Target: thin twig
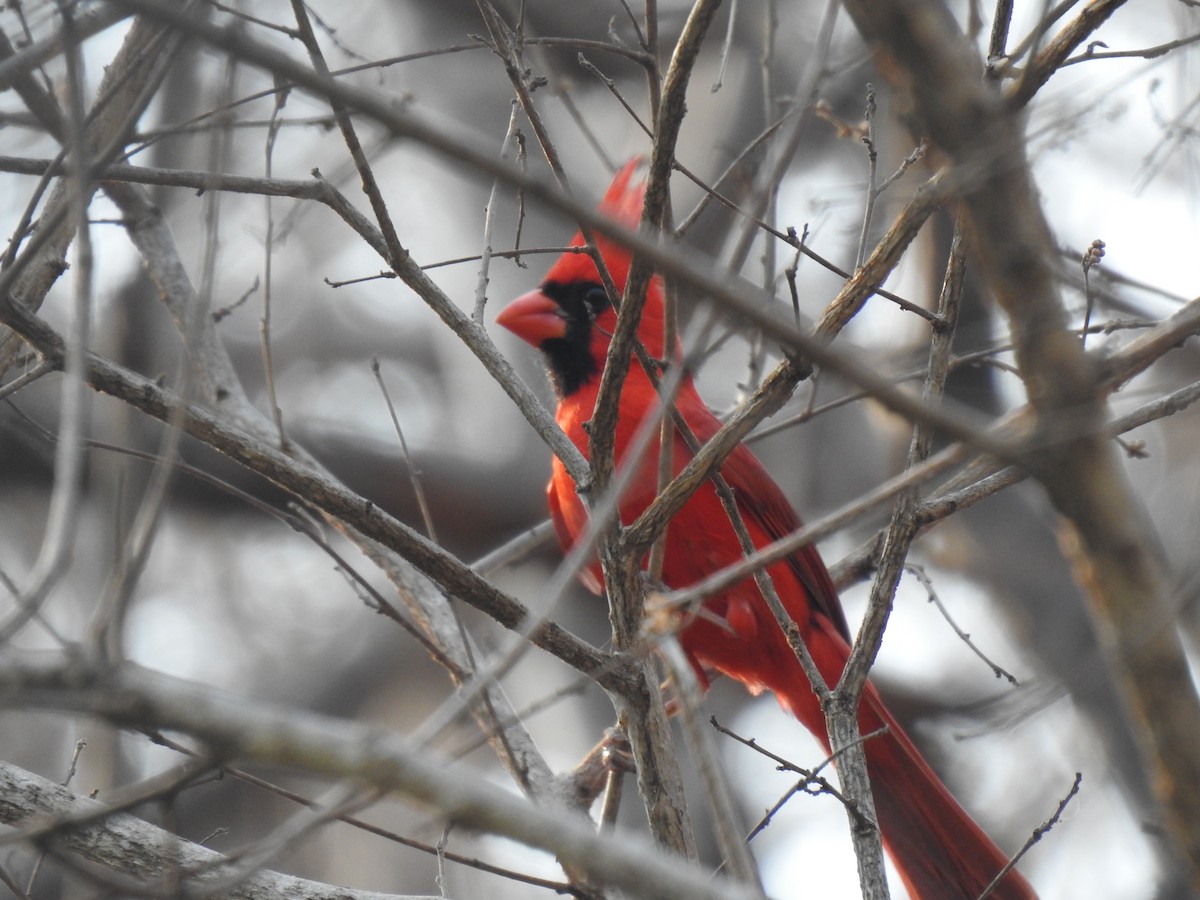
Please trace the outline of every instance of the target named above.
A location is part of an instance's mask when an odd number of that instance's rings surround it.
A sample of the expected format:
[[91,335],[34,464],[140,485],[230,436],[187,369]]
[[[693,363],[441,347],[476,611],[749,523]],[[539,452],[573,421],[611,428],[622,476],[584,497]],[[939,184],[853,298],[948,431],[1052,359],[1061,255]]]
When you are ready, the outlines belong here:
[[554,534],[554,524],[548,519],[523,532],[470,565],[472,570],[486,577],[492,575],[498,570],[520,560],[545,544]]
[[[746,738],[719,723],[715,716],[709,716],[710,724],[719,732],[737,741],[774,762],[780,771],[789,771],[799,775],[802,779],[800,791],[811,796],[826,794],[831,796],[844,806],[852,815],[861,815],[852,801],[846,798],[840,789],[819,773],[836,760],[837,754],[832,754],[814,768],[810,769],[800,766],[794,762],[771,751],[760,744],[756,738]],[[881,732],[876,732],[863,737],[865,741]],[[762,829],[757,828],[747,839]]]
[[6,384],[0,386],[0,401],[8,398],[52,371],[56,371],[57,367],[44,360],[39,362],[26,372]]
[[738,0],[731,0],[726,32],[723,42],[718,70],[711,88],[711,93],[717,93],[722,87],[730,55],[733,47],[738,8]]
[[67,184],[69,216],[74,225],[76,257],[71,307],[66,340],[58,431],[60,438],[56,446],[54,483],[41,544],[18,603],[26,611],[36,611],[69,564],[79,523],[78,506],[81,497],[84,456],[83,440],[90,400],[85,379],[85,362],[91,339],[93,257],[87,209],[94,186],[84,122],[84,79],[82,54],[75,29],[75,10],[64,2],[59,4],[66,44],[66,142],[69,177]]
[[[275,238],[272,198],[268,195],[263,198],[266,224],[264,248],[262,307],[259,322],[260,344],[268,404],[282,450],[287,453],[290,448],[283,421],[283,414],[277,397],[271,338],[271,323],[273,288],[272,265]],[[278,134],[278,118],[289,95],[288,91],[280,91],[275,96],[271,119],[272,125],[268,128],[264,149],[266,179],[272,176],[275,141]]]
[[760,876],[742,836],[741,821],[726,774],[718,764],[719,756],[709,731],[701,725],[698,714],[702,694],[695,673],[678,640],[674,635],[665,635],[656,645],[666,666],[674,692],[676,712],[702,781],[705,798],[709,804],[714,833],[723,861],[722,868],[728,870],[739,882],[763,891]]
[[[489,281],[489,266],[493,254],[492,239],[495,217],[495,211],[499,198],[500,180],[495,178],[485,210],[483,240],[479,270],[476,287],[474,311],[471,318],[482,327],[487,297],[487,288]],[[518,104],[514,99],[511,105],[510,117],[501,146],[500,158],[507,158],[508,146],[514,142],[518,131],[518,122],[517,118]]]
[[1058,823],[1067,806],[1079,791],[1083,775],[1077,771],[1072,785],[1068,792],[1059,803],[1055,811],[1046,821],[1036,828],[1018,851],[999,872],[980,895],[978,900],[986,900],[994,891],[1022,857]]
[[1081,333],[1081,344],[1085,343],[1089,331],[1094,305],[1094,301],[1090,281],[1090,270],[1099,265],[1105,254],[1105,242],[1097,238],[1089,246],[1083,255],[1081,265],[1083,275],[1085,299],[1085,313]]
[[866,258],[867,246],[875,203],[878,198],[877,171],[878,154],[874,137],[874,122],[877,109],[874,86],[868,83],[867,88],[865,113],[866,133],[861,139],[867,150],[869,169],[866,200],[858,247],[855,258],[855,269],[860,268]]
[[408,470],[410,482],[415,495],[427,535],[434,543],[438,541],[430,507],[422,484],[420,472],[415,465],[411,455],[393,403],[381,373],[381,369],[378,357],[372,357],[371,370],[386,404],[401,450],[404,462]]
[[1097,47],[1108,47],[1103,41],[1094,41],[1089,43],[1084,53],[1068,58],[1061,64],[1060,68],[1080,63],[1094,60],[1128,58],[1153,59],[1160,57],[1172,51],[1195,43],[1200,41],[1200,33],[1139,50],[1113,51],[1109,50],[1097,51]]
[[907,561],[903,567],[914,576],[926,591],[928,601],[935,605],[942,617],[951,627],[959,639],[981,660],[991,669],[996,678],[1006,680],[1014,687],[1020,684],[1017,678],[992,660],[972,641],[970,634],[962,630],[950,615],[940,598],[930,577],[923,566]]
[[612,93],[634,122],[647,136],[653,138],[653,129],[645,123],[621,93],[614,80],[606,75],[581,52],[577,57],[579,65],[592,74]]

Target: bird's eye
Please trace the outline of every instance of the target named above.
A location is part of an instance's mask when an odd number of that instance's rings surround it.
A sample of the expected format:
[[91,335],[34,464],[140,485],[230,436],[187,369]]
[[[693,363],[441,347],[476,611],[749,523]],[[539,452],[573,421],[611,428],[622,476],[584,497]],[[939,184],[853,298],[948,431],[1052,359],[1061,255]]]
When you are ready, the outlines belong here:
[[604,287],[600,285],[595,285],[588,288],[584,296],[584,301],[593,315],[597,314],[610,304],[607,293]]

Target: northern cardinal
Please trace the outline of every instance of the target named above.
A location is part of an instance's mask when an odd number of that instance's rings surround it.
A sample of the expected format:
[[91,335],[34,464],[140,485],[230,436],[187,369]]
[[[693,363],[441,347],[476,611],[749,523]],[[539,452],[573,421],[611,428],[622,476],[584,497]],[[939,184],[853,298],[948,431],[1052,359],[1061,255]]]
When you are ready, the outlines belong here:
[[[953,798],[888,711],[875,688],[868,683],[860,708],[860,730],[865,736],[886,727],[886,733],[866,740],[865,748],[878,819],[884,841],[911,896],[925,900],[975,900],[1006,864],[1007,858]],[[586,457],[590,441],[584,425],[593,415],[602,368],[617,319],[591,257],[567,252],[551,267],[540,287],[505,306],[495,321],[543,352],[557,396],[556,421]],[[749,579],[706,601],[703,612],[688,619],[678,637],[702,684],[713,670],[736,679],[756,694],[766,689],[829,748],[825,720],[813,690],[753,580]],[[828,685],[836,684],[849,654],[849,630],[835,590],[818,551],[810,545],[767,569],[776,589]],[[669,524],[661,580],[670,589],[686,587],[743,557],[739,542],[711,482],[704,484]],[[756,548],[798,530],[800,520],[762,465],[745,446],[739,446],[720,467]],[[620,396],[615,448],[620,464],[640,423],[658,402],[650,379],[635,359]],[[587,513],[565,468],[555,458],[548,493],[550,513],[561,545],[568,549],[587,524]],[[630,186],[636,159],[618,173],[600,205],[601,211],[632,228],[639,222],[645,185]],[[658,447],[636,462],[638,474],[619,504],[622,521],[631,523],[656,496]],[[711,437],[720,425],[686,377],[673,399],[676,410],[702,443]],[[650,285],[638,335],[650,357],[663,358],[663,288],[657,277]],[[623,291],[631,262],[628,251],[602,238],[598,245],[617,289]],[[1002,900],[1027,900],[1036,896],[1026,880],[1013,869],[990,896]],[[676,474],[691,457],[688,446],[676,430],[672,463]],[[598,562],[591,565],[584,579],[597,591],[603,586]],[[583,246],[583,237],[577,234],[571,245]]]

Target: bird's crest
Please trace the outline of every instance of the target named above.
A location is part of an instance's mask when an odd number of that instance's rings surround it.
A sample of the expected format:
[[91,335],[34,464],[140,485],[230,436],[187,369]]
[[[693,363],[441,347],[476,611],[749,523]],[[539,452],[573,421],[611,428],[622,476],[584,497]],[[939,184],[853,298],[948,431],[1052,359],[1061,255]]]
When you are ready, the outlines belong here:
[[[599,211],[632,230],[636,230],[640,222],[646,186],[643,180],[631,185],[631,181],[642,160],[636,156],[623,166],[616,174],[598,206]],[[545,280],[566,284],[581,281],[601,281],[597,270],[589,255],[578,253],[563,254],[548,272]],[[597,244],[618,290],[624,290],[631,261],[629,250],[597,234]],[[568,246],[583,247],[586,242],[582,234],[578,231]]]
[[[635,157],[618,170],[598,206],[598,210],[631,230],[637,230],[641,220],[646,188],[645,180],[634,180],[634,175],[644,161],[641,157]],[[663,292],[661,280],[656,274],[650,283],[638,333],[648,352],[661,358],[663,342]],[[545,281],[566,284],[581,282],[603,283],[594,262],[586,253],[564,253],[547,272]],[[596,233],[596,242],[616,287],[621,293],[625,289],[632,258],[628,249]],[[587,243],[580,232],[570,242],[571,247],[582,247]]]

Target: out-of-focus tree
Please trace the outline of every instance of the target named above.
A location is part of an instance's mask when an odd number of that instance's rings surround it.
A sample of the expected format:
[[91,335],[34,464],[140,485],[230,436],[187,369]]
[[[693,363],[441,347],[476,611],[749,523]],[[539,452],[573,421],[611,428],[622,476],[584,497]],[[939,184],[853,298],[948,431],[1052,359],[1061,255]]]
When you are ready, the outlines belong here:
[[[590,202],[618,165],[678,132],[666,236],[638,245],[667,276],[684,324],[719,311],[699,386],[721,415],[761,408],[749,440],[810,523],[854,622],[888,623],[872,675],[953,790],[1047,898],[1186,896],[1200,891],[1200,720],[1188,662],[1197,620],[1197,330],[1194,171],[1198,102],[1190,75],[1200,18],[1191,2],[944,5],[924,2],[688,3],[188,3],[39,1],[0,10],[0,211],[7,240],[0,263],[0,817],[9,827],[0,880],[15,897],[122,895],[339,896],[756,896],[757,886],[719,875],[722,842],[756,833],[751,847],[770,896],[879,896],[878,874],[857,872],[845,810],[757,749],[813,771],[825,761],[820,746],[772,703],[717,684],[703,703],[726,726],[698,743],[675,734],[682,790],[666,800],[687,815],[699,846],[694,860],[653,849],[660,825],[629,786],[613,707],[647,691],[646,660],[610,653],[605,605],[562,576],[546,525],[543,488],[552,451],[569,456],[535,355],[490,328],[498,304],[533,286],[579,224],[602,228]],[[713,813],[712,772],[729,778],[738,810]],[[686,105],[663,89],[669,65],[685,64]],[[944,396],[919,387],[939,367],[949,372]],[[910,451],[915,426],[933,443],[929,455]]]

